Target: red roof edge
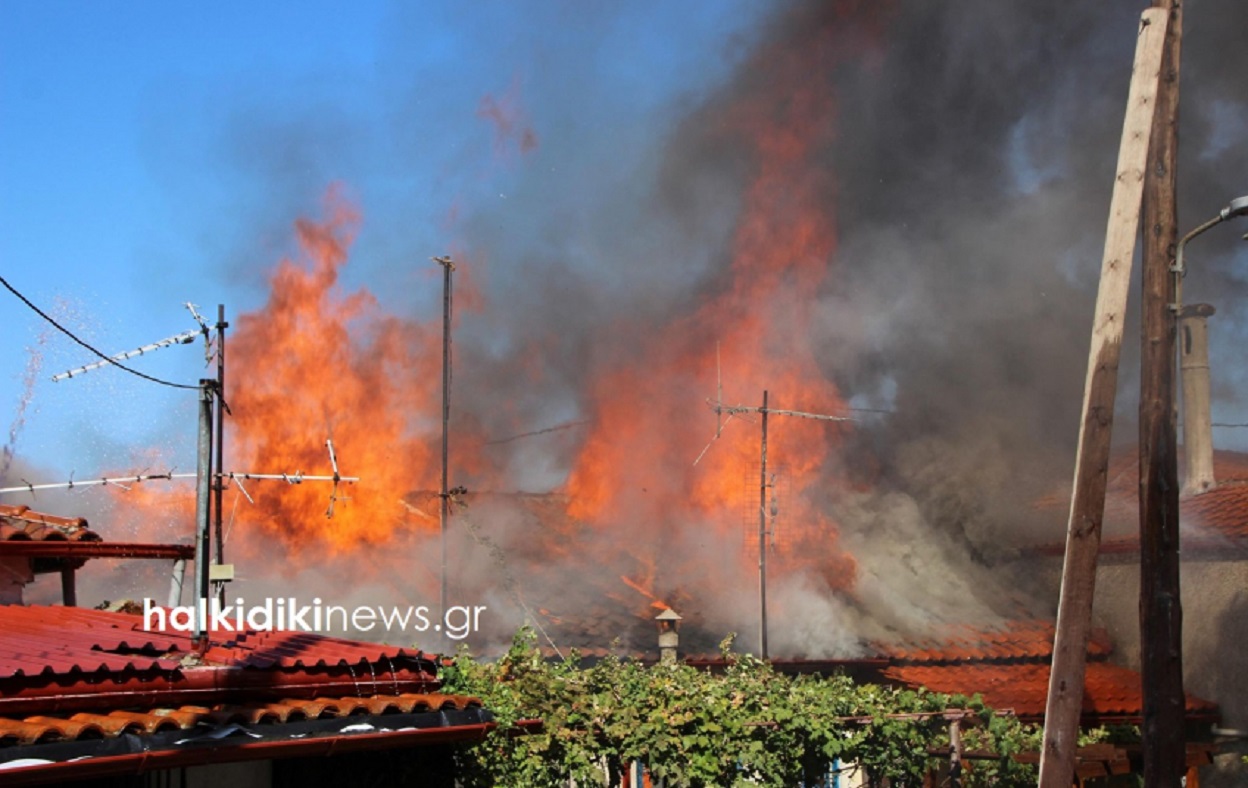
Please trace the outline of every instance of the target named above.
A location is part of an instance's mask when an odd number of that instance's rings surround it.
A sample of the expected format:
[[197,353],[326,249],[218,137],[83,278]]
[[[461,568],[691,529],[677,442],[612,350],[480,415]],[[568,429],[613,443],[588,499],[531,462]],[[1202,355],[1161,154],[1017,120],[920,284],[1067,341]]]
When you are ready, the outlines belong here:
[[373,750],[480,741],[498,724],[493,722],[457,726],[351,734],[290,740],[232,743],[225,739],[221,745],[171,750],[160,750],[66,762],[57,762],[0,770],[0,778],[5,786],[25,786],[126,774],[135,775],[150,771],[208,764],[301,757],[319,757]]
[[98,675],[85,674],[71,684],[62,676],[55,676],[41,686],[31,686],[25,679],[17,686],[7,686],[0,700],[0,715],[88,711],[126,706],[201,705],[233,701],[240,698],[253,699],[309,698],[324,696],[354,697],[363,694],[385,694],[396,691],[427,691],[436,686],[436,677],[416,665],[398,665],[366,676],[335,668],[328,671],[315,671],[283,669],[263,670],[244,668],[210,668],[179,671],[180,677],[149,676],[112,672],[102,682]]

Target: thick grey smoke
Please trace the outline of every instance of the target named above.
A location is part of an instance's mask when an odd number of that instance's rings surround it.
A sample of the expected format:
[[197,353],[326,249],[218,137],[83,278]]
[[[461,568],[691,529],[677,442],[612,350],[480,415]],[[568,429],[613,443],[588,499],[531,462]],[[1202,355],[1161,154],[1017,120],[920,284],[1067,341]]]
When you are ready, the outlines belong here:
[[[1062,539],[1062,511],[1035,514],[1029,502],[1069,482],[1101,250],[1140,9],[1097,5],[1061,9],[1038,2],[953,4],[899,3],[896,8],[842,13],[833,2],[777,12],[755,52],[794,51],[810,56],[810,80],[833,74],[836,107],[811,167],[826,170],[824,210],[835,217],[840,236],[814,328],[824,371],[854,403],[893,411],[860,426],[845,447],[837,472],[874,486],[867,496],[829,496],[863,574],[860,605],[901,632],[960,613],[981,622],[995,601],[1020,604],[989,579],[960,586],[953,599],[933,599],[931,587],[968,577],[1020,544]],[[715,288],[750,170],[751,152],[719,129],[728,108],[763,84],[781,94],[797,86],[767,82],[785,74],[759,56],[748,58],[735,77],[686,116],[661,146],[655,187],[629,182],[605,195],[582,186],[577,198],[605,206],[621,205],[606,228],[596,219],[562,225],[563,215],[549,217],[551,240],[509,249],[535,285],[519,290],[520,318],[501,317],[513,341],[529,332],[546,332],[553,375],[527,388],[534,424],[558,418],[548,403],[573,401],[594,359],[621,353],[612,315],[636,313],[665,319],[695,305],[703,288]],[[1188,5],[1183,81],[1180,225],[1192,226],[1244,189],[1244,151],[1234,143],[1248,108],[1248,88],[1237,76],[1244,48],[1216,43],[1248,20],[1243,4],[1209,0]],[[1217,298],[1222,337],[1243,334],[1244,255],[1225,237],[1188,282],[1189,298]],[[1137,325],[1133,317],[1127,335],[1116,433],[1121,443],[1134,441]],[[497,255],[515,239],[492,237],[487,213],[473,219],[473,241]],[[655,288],[654,249],[667,247],[673,268]],[[1245,374],[1223,340],[1224,380],[1239,380]],[[741,624],[749,603],[731,600]],[[857,59],[833,56],[847,47],[861,52]],[[794,603],[793,622],[812,607]],[[603,267],[628,273],[604,277]]]
[[[1061,540],[1062,518],[1033,513],[1029,502],[1069,481],[1100,255],[1137,27],[1139,8],[984,2],[956,5],[792,3],[777,9],[749,38],[726,47],[735,69],[718,88],[643,119],[620,116],[607,84],[592,78],[593,46],[572,45],[526,61],[526,41],[506,41],[524,76],[521,96],[537,147],[509,162],[506,192],[468,206],[460,219],[468,265],[485,307],[462,312],[457,335],[455,429],[461,434],[506,436],[594,417],[588,393],[604,369],[625,368],[641,379],[653,368],[648,333],[671,326],[728,285],[734,235],[758,162],[758,142],[733,130],[743,101],[787,113],[786,99],[808,83],[828,92],[835,110],[817,118],[805,206],[831,219],[838,235],[809,333],[822,371],[852,404],[892,412],[863,417],[828,468],[820,505],[835,516],[847,548],[858,562],[858,586],[850,599],[834,593],[819,573],[775,574],[773,636],[778,647],[796,655],[850,654],[871,638],[918,632],[959,618],[983,623],[1020,606],[982,566],[1022,543]],[[576,528],[554,552],[542,517],[522,508],[492,512],[487,545],[468,540],[456,582],[494,594],[521,617],[547,604],[602,646],[610,634],[596,622],[623,575],[639,578],[638,554],[653,560],[655,592],[716,634],[735,628],[750,648],[757,581],[747,575],[727,583],[713,568],[743,565],[740,544],[707,543],[713,527],[664,519],[638,496],[636,520],[605,531]],[[1186,10],[1181,211],[1185,227],[1235,194],[1244,154],[1233,144],[1248,104],[1234,46],[1215,46],[1248,18],[1248,9],[1228,0],[1194,0]],[[562,482],[589,428],[574,427],[485,448],[491,467],[458,479],[473,489],[506,477],[514,488],[544,491]],[[1219,296],[1224,335],[1244,332],[1245,317],[1230,296],[1242,288],[1243,258],[1210,250],[1206,278],[1189,277],[1190,297]],[[1128,338],[1116,435],[1129,443],[1134,432],[1135,343]],[[654,458],[654,476],[682,480],[698,447],[674,446]],[[699,399],[711,393],[674,387],[669,396],[688,399],[687,418],[709,420]],[[640,648],[651,640],[643,620],[622,623],[610,622]],[[407,239],[394,242],[394,260],[419,257]],[[584,19],[587,43],[610,28],[600,20]],[[415,102],[397,111],[404,123],[423,113]],[[651,427],[641,414],[655,403],[638,401],[637,430]],[[451,114],[453,102],[434,96],[435,106]],[[516,590],[499,591],[504,574]]]

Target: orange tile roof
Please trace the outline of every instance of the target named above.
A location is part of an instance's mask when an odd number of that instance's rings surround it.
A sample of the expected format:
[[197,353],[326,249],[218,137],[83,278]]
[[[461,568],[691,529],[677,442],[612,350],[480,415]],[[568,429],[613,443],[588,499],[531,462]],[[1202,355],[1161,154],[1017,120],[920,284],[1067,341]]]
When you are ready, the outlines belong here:
[[66,518],[33,511],[25,506],[0,505],[0,541],[101,541],[100,535],[88,528],[87,521],[83,518]]
[[[415,649],[287,631],[210,632],[208,648],[196,651],[187,632],[145,631],[142,615],[52,606],[0,606],[0,765],[31,760],[31,764],[3,768],[4,785],[32,784],[253,758],[320,757],[346,752],[478,740],[495,725],[477,698],[439,693],[435,657]],[[143,738],[138,752],[128,736]],[[193,738],[200,747],[180,746]]]
[[125,558],[190,559],[195,553],[192,545],[165,545],[105,542],[98,533],[90,529],[85,518],[69,518],[33,511],[25,506],[0,505],[0,555],[16,555],[31,558],[56,558],[69,559],[74,567],[81,566],[84,559],[96,557]]
[[1205,536],[1229,539],[1248,539],[1248,480],[1227,480],[1219,482],[1216,487],[1201,494],[1184,498],[1181,502],[1181,522],[1192,525],[1194,529],[1206,532]]
[[[968,627],[952,631],[949,637],[918,642],[878,646],[889,658],[889,665],[879,673],[886,680],[943,693],[969,695],[980,694],[987,705],[996,709],[1012,709],[1021,719],[1042,721],[1046,703],[1055,624],[1046,620],[1022,619],[984,630]],[[1142,678],[1138,672],[1109,663],[1113,646],[1104,630],[1093,630],[1088,643],[1083,710],[1085,722],[1140,721],[1143,715]],[[1188,695],[1186,714],[1191,719],[1217,719],[1216,704]]]
[[[997,627],[983,628],[970,626],[952,627],[939,637],[890,643],[879,643],[874,646],[882,654],[899,663],[931,663],[946,664],[967,662],[988,663],[1027,660],[1045,660],[1051,656],[1056,627],[1052,621],[1035,619],[1008,621]],[[1112,650],[1108,635],[1100,630],[1093,632],[1088,645],[1089,655],[1097,658],[1109,656]]]
[[143,616],[59,606],[0,606],[0,716],[44,713],[49,709],[92,712],[135,706],[230,703],[248,700],[334,695],[351,696],[429,692],[437,688],[435,657],[413,648],[352,641],[311,633],[286,631],[226,633],[210,632],[210,643],[203,655],[197,653],[187,632],[145,631]]
[[[1203,493],[1180,498],[1181,541],[1184,558],[1214,557],[1241,560],[1248,556],[1248,453],[1218,451],[1214,454],[1216,486]],[[1126,530],[1129,535],[1107,537],[1101,541],[1101,554],[1135,554],[1139,553],[1138,522],[1138,454],[1132,451],[1118,454],[1111,463],[1105,508],[1105,523],[1107,530]],[[1068,496],[1051,495],[1034,502],[1035,509],[1048,510],[1070,505]],[[1065,544],[1053,543],[1035,546],[1029,552],[1041,555],[1063,555]]]
[[[999,665],[977,662],[956,664],[895,665],[882,671],[886,678],[911,686],[921,686],[935,692],[955,694],[980,694],[987,705],[995,709],[1012,709],[1022,719],[1035,720],[1043,718],[1046,704],[1050,667],[1047,663],[1030,662]],[[1140,673],[1103,661],[1089,661],[1086,666],[1082,714],[1102,721],[1119,720],[1138,721],[1142,716],[1143,703]],[[1189,718],[1216,718],[1217,706],[1188,694],[1185,712]]]
[[141,711],[113,710],[103,714],[81,712],[67,716],[34,715],[19,719],[0,718],[0,746],[106,738],[129,733],[138,734],[177,730],[190,731],[201,725],[223,725],[234,723],[253,725],[272,725],[298,721],[342,718],[358,715],[382,716],[480,708],[482,703],[476,697],[435,693],[405,693],[400,695],[378,695],[365,697],[288,699],[265,703],[253,702],[239,705],[219,704],[209,707],[185,705],[178,708],[157,708]]

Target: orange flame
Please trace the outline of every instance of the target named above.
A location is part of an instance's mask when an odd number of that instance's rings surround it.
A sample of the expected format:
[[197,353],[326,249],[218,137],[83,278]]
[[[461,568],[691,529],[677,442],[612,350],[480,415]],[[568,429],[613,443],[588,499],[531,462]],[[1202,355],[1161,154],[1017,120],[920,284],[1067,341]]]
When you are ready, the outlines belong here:
[[[639,527],[659,536],[670,523],[704,523],[719,531],[740,527],[740,511],[759,502],[759,432],[745,423],[730,424],[696,469],[691,462],[713,434],[713,416],[690,408],[715,390],[717,347],[727,392],[751,391],[751,405],[758,405],[762,389],[771,391],[770,407],[836,415],[847,413],[844,402],[819,367],[811,344],[812,310],[835,250],[836,227],[825,207],[830,187],[825,169],[816,163],[835,110],[830,86],[811,74],[803,53],[770,51],[787,92],[779,98],[769,83],[726,111],[727,132],[753,151],[757,171],[743,198],[726,282],[691,313],[651,332],[620,331],[640,346],[635,363],[602,370],[589,395],[594,425],[566,483],[572,516],[593,522]],[[785,516],[794,534],[786,543],[790,560],[805,556],[817,563],[834,587],[852,587],[854,560],[835,550],[836,525],[809,503],[841,429],[826,422],[772,416],[769,423],[769,467],[783,470],[797,495],[787,503]],[[744,470],[753,464],[756,482],[743,484]]]
[[[240,316],[227,340],[226,470],[236,472],[332,475],[326,440],[332,438],[341,475],[360,477],[359,484],[339,484],[332,518],[326,517],[333,486],[326,482],[242,481],[255,505],[242,505],[239,526],[266,541],[277,540],[289,546],[326,546],[347,551],[359,544],[384,543],[402,528],[436,528],[436,518],[414,516],[400,501],[407,492],[437,479],[435,437],[440,426],[441,321],[429,325],[407,321],[385,313],[368,290],[342,294],[338,280],[361,220],[357,211],[334,186],[327,194],[325,222],[297,221],[298,259],[283,259],[270,276],[270,299],[260,310]],[[194,496],[149,485],[126,494],[125,505],[132,510],[177,514],[185,523],[193,521]],[[460,457],[460,467],[474,467],[471,458]]]
[[[693,308],[661,326],[627,325],[615,334],[628,340],[599,354],[604,361],[584,392],[590,426],[564,484],[566,510],[544,530],[550,559],[588,549],[623,555],[646,570],[642,580],[619,574],[621,581],[660,608],[682,581],[671,565],[699,559],[667,553],[664,538],[675,529],[705,529],[718,537],[741,529],[742,510],[758,512],[759,482],[743,481],[760,460],[757,417],[733,418],[699,465],[691,463],[714,433],[714,417],[700,403],[715,392],[720,367],[730,404],[758,404],[762,389],[771,392],[770,407],[827,414],[845,414],[846,404],[821,367],[811,341],[814,311],[836,249],[837,227],[827,207],[834,185],[820,159],[835,117],[831,68],[810,68],[812,47],[825,59],[827,46],[815,31],[802,46],[770,48],[756,56],[760,72],[772,75],[715,117],[717,132],[750,153],[753,175],[743,192],[728,266]],[[255,482],[247,487],[257,505],[244,507],[247,527],[294,550],[321,542],[343,551],[368,543],[385,543],[399,529],[433,529],[437,519],[401,506],[402,495],[437,478],[435,451],[440,403],[440,321],[417,323],[386,315],[370,292],[340,293],[339,276],[360,223],[358,212],[331,189],[324,223],[298,222],[299,260],[282,260],[271,278],[272,293],[262,309],[239,319],[229,341],[229,406],[228,470],[330,473],[324,439],[333,438],[343,474],[361,476],[360,484],[339,491],[351,498],[327,520],[328,485]],[[820,572],[833,588],[853,588],[855,563],[837,548],[837,525],[815,502],[843,428],[837,424],[776,416],[769,421],[769,467],[784,475],[793,495],[784,502],[785,536],[776,547],[779,570],[797,565]],[[506,137],[524,124],[507,101],[486,100],[480,110]],[[457,471],[489,478],[483,459],[456,450]],[[148,487],[136,496],[141,507],[156,497],[189,516],[189,496],[155,496]],[[582,548],[572,537],[582,524],[616,536]],[[484,443],[482,436],[460,436],[459,446]],[[740,577],[752,555],[724,577]],[[838,58],[860,56],[862,51],[850,48]]]

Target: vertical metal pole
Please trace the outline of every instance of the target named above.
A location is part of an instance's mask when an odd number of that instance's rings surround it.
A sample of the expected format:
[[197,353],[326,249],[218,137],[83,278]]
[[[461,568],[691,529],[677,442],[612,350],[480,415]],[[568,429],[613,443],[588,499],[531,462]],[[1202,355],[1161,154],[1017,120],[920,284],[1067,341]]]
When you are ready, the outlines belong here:
[[197,501],[196,512],[197,532],[195,561],[196,565],[194,631],[194,641],[198,647],[205,647],[207,642],[204,615],[209,594],[210,520],[211,499],[210,495],[212,455],[212,415],[215,381],[211,379],[201,379],[198,431],[197,474]]
[[440,622],[444,622],[448,605],[448,579],[447,534],[449,512],[448,469],[449,447],[449,429],[451,374],[451,350],[452,275],[455,266],[449,257],[433,258],[444,268],[443,321],[443,380],[441,468],[440,511],[441,563]]
[[[215,459],[212,477],[214,520],[215,558],[218,565],[224,564],[223,515],[223,492],[225,484],[223,473],[223,457],[224,451],[223,428],[225,405],[225,345],[224,332],[228,325],[225,321],[224,305],[219,303],[216,327],[217,337],[217,399],[215,411]],[[225,582],[218,582],[217,599],[221,606],[225,606],[226,586]]]
[[765,389],[760,411],[762,421],[761,436],[760,508],[758,537],[759,559],[760,636],[760,653],[763,660],[768,659],[766,590],[767,586],[766,572],[767,498],[767,436],[768,410],[768,393]]

